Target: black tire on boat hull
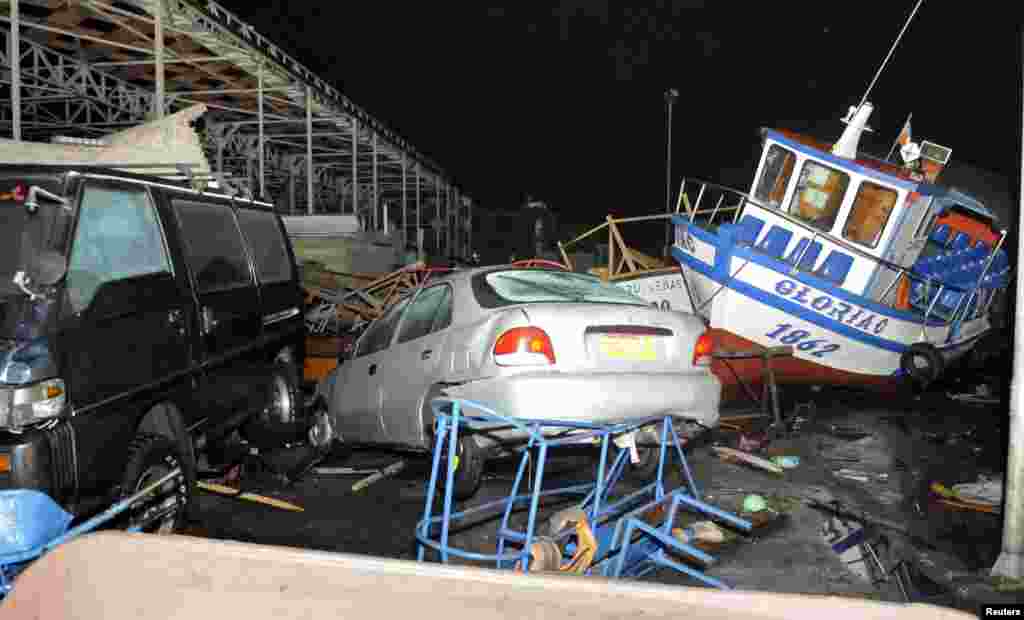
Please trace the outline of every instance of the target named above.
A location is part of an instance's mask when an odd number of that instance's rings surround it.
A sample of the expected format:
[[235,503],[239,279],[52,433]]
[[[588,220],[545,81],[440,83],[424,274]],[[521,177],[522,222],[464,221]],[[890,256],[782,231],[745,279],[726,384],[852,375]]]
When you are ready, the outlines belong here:
[[925,343],[917,343],[912,345],[903,352],[900,359],[900,365],[904,374],[923,387],[926,387],[936,380],[942,373],[944,368],[944,360],[938,350],[932,345]]

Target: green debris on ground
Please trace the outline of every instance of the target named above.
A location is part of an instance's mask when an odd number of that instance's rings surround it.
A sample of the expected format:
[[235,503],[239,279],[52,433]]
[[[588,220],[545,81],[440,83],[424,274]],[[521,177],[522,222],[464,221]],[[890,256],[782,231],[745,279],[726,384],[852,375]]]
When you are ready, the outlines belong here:
[[992,578],[992,585],[997,592],[1019,592],[1024,591],[1024,579],[1013,578],[1011,577],[996,576]]

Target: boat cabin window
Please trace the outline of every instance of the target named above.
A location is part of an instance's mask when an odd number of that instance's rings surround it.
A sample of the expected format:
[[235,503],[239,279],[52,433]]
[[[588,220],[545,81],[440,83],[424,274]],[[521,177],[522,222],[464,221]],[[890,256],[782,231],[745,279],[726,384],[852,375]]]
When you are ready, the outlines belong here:
[[794,153],[783,148],[776,144],[772,144],[767,153],[762,173],[755,192],[755,198],[767,205],[779,207],[785,195],[788,184],[794,168],[796,158]]
[[866,181],[861,183],[854,203],[844,229],[844,237],[859,244],[874,248],[878,245],[890,215],[895,206],[898,196],[895,190]]
[[814,161],[808,160],[803,165],[789,210],[790,214],[823,231],[831,230],[843,201],[849,182],[849,176],[841,171],[831,168]]

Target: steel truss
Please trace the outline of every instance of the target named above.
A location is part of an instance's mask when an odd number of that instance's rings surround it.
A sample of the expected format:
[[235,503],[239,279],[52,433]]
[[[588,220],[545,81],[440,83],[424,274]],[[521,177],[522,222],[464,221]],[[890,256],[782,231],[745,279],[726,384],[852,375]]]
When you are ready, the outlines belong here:
[[0,84],[0,132],[21,140],[46,141],[57,135],[99,137],[200,102],[209,108],[202,133],[211,165],[249,193],[267,195],[282,211],[313,213],[355,213],[371,228],[383,231],[396,220],[414,242],[417,229],[425,229],[426,251],[468,257],[473,205],[438,164],[218,3],[208,0],[82,0],[71,3],[29,0],[0,1],[2,75]]

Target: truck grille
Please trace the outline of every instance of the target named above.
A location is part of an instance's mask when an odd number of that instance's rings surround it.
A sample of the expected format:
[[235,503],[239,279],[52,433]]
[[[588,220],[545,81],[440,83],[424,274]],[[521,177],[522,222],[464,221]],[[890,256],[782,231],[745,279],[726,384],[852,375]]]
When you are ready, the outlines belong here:
[[54,494],[59,497],[65,496],[69,492],[73,492],[77,486],[77,475],[74,433],[73,429],[69,423],[63,422],[47,432],[46,436],[50,447],[51,459],[52,477],[54,488]]

